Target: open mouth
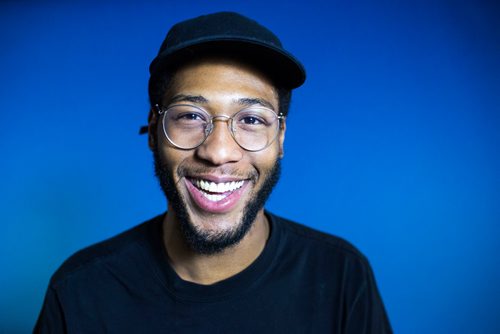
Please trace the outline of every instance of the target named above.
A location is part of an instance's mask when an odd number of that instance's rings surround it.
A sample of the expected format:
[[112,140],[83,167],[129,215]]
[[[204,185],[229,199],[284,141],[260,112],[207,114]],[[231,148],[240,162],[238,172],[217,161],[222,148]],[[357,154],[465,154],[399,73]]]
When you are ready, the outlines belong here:
[[243,179],[239,181],[224,182],[218,183],[211,181],[200,179],[191,180],[191,181],[204,197],[211,201],[216,202],[222,200],[228,196],[234,191],[242,187],[244,183]]
[[244,190],[249,183],[248,180],[232,180],[224,182],[219,182],[198,178],[186,178],[186,185],[191,197],[200,208],[208,212],[219,213],[226,212],[234,207],[239,201],[244,192]]

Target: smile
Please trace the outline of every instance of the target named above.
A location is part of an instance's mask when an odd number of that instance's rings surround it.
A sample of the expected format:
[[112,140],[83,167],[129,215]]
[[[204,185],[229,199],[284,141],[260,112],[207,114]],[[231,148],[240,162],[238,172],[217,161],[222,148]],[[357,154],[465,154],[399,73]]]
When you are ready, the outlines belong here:
[[234,180],[223,182],[219,182],[198,178],[188,178],[186,181],[187,188],[191,197],[197,205],[200,208],[205,211],[215,213],[222,213],[231,210],[239,201],[246,187],[249,183],[248,180]]
[[198,179],[193,182],[194,184],[208,200],[216,202],[221,200],[228,196],[232,192],[237,189],[241,188],[245,182],[243,180],[239,181],[235,181],[218,183],[200,179]]

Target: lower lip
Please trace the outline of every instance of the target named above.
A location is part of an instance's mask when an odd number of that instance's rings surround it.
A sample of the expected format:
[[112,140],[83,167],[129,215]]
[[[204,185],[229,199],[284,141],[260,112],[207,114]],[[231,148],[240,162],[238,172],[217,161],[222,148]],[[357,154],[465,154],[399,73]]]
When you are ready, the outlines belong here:
[[238,203],[243,194],[244,191],[248,185],[249,181],[245,181],[243,185],[239,188],[229,194],[224,198],[219,201],[211,201],[205,197],[199,189],[193,185],[191,181],[185,178],[185,183],[189,192],[191,197],[199,208],[200,208],[204,211],[211,213],[225,213],[231,211]]

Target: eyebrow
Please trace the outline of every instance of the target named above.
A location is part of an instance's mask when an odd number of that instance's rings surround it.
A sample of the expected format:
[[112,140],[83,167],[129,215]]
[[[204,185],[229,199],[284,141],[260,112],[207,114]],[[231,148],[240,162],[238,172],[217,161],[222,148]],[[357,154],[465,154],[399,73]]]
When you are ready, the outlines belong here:
[[[200,95],[193,95],[179,94],[172,97],[167,103],[170,104],[180,102],[188,102],[202,104],[206,104],[210,101],[204,97]],[[241,98],[236,100],[236,103],[243,106],[247,106],[260,105],[268,108],[274,111],[275,109],[273,105],[268,101],[264,99],[260,98]]]
[[274,111],[274,107],[271,103],[264,99],[258,98],[242,98],[237,100],[237,103],[243,106],[245,106],[260,105],[268,108]]
[[209,103],[207,99],[200,95],[192,95],[178,94],[173,97],[169,100],[168,104],[170,104],[182,101],[194,103],[204,104]]

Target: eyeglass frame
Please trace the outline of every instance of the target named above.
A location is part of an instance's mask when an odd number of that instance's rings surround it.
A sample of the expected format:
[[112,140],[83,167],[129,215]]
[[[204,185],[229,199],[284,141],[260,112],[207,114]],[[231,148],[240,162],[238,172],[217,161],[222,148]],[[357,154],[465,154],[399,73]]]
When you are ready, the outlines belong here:
[[[178,104],[174,104],[167,107],[161,107],[158,103],[154,106],[159,115],[163,117],[162,122],[162,126],[163,132],[170,144],[179,149],[188,151],[189,150],[193,150],[203,145],[209,136],[213,133],[214,128],[214,120],[226,122],[231,136],[237,145],[246,151],[251,152],[258,152],[263,150],[270,146],[275,141],[279,134],[283,129],[283,122],[287,117],[281,113],[277,114],[274,110],[263,106],[259,106],[260,109],[265,109],[273,113],[278,121],[278,128],[273,139],[268,142],[267,145],[260,149],[256,150],[251,150],[244,147],[236,140],[234,132],[231,125],[235,116],[242,111],[250,109],[250,107],[246,107],[239,110],[231,116],[223,115],[216,115],[212,116],[207,110],[199,106],[190,104],[180,103]],[[164,118],[168,110],[179,106],[187,106],[197,108],[204,112],[210,117],[204,129],[205,136],[201,143],[191,148],[185,148],[174,143],[172,139],[168,135],[165,126]],[[207,135],[207,129],[210,123],[212,125]]]

